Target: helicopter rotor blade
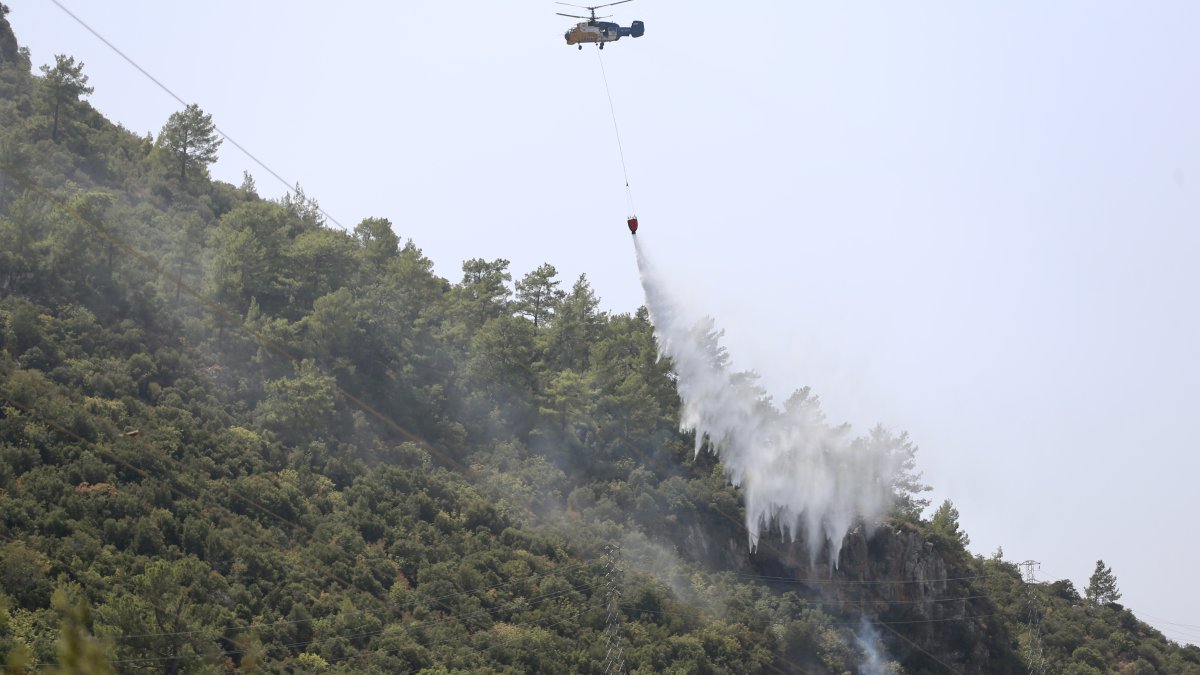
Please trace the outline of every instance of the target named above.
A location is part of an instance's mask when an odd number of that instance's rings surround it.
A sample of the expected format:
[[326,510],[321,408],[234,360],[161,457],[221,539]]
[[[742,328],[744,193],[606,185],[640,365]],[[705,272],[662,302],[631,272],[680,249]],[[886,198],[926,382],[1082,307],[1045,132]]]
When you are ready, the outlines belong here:
[[616,2],[609,3],[596,6],[586,6],[563,2],[556,2],[555,4],[570,6],[589,10],[593,12],[597,9],[610,6],[621,4],[632,1],[633,0],[619,0]]
[[556,15],[573,18],[582,19],[589,19],[589,17],[584,16],[567,14],[559,12],[556,12]]
[[619,0],[616,2],[612,2],[610,3],[588,8],[592,10],[615,5],[622,4],[633,0]]

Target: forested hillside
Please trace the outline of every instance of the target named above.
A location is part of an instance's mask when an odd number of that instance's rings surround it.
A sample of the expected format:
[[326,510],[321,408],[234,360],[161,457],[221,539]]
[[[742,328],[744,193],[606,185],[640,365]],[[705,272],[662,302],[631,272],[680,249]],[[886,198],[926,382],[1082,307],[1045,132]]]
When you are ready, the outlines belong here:
[[661,360],[647,312],[605,313],[585,276],[562,280],[550,262],[534,270],[510,270],[507,260],[469,258],[457,280],[441,279],[401,224],[370,217],[347,232],[327,225],[316,203],[298,187],[281,201],[262,198],[249,174],[239,187],[211,180],[207,169],[221,148],[210,117],[197,105],[172,114],[156,137],[141,137],[104,118],[86,102],[92,88],[84,65],[65,55],[42,67],[20,46],[0,11],[0,647],[10,673],[213,672],[543,672],[738,673],[949,672],[1200,673],[1200,649],[1173,644],[1120,605],[1114,574],[1099,567],[1085,598],[1067,581],[1027,584],[1013,562],[969,555],[951,503],[925,515],[919,476],[911,462],[889,521],[853,533],[835,570],[813,564],[776,535],[749,551],[741,498],[711,454],[693,455],[694,440],[679,432],[679,402],[669,360]]

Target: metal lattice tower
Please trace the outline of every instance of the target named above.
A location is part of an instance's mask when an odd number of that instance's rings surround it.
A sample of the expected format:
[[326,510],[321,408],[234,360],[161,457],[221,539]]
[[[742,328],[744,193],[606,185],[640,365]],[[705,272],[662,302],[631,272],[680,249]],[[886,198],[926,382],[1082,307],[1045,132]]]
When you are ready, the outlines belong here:
[[1018,564],[1023,570],[1023,577],[1028,589],[1029,599],[1028,639],[1025,656],[1029,667],[1029,675],[1043,675],[1045,671],[1045,666],[1040,635],[1040,613],[1031,584],[1037,583],[1036,573],[1040,568],[1040,562],[1028,560]]
[[605,553],[605,596],[607,611],[607,619],[605,633],[606,655],[602,671],[607,675],[625,675],[623,656],[624,645],[621,635],[621,623],[619,605],[621,594],[621,556],[619,544],[606,547]]

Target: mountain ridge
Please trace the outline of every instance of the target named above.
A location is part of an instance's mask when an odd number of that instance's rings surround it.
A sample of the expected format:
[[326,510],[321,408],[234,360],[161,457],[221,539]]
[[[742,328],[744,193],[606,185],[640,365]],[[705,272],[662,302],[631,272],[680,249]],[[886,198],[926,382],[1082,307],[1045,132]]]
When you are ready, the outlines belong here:
[[[1114,602],[1088,603],[1069,584],[1026,584],[1013,563],[969,555],[954,516],[923,518],[918,488],[869,537],[861,527],[849,536],[835,567],[814,565],[803,544],[768,535],[750,552],[741,500],[710,453],[693,454],[694,439],[678,431],[679,400],[646,312],[602,313],[585,276],[566,289],[549,263],[514,282],[506,260],[468,259],[458,283],[435,276],[430,261],[384,219],[368,218],[350,233],[326,227],[316,203],[299,191],[276,202],[259,197],[250,177],[240,187],[210,180],[202,161],[189,174],[175,170],[184,150],[113,125],[85,102],[82,65],[62,59],[38,78],[6,40],[0,27],[0,435],[2,509],[0,646],[17,673],[53,665],[63,672],[239,670],[249,672],[602,672],[607,634],[621,635],[626,668],[640,672],[1011,672],[1029,670],[1029,608],[1035,606],[1046,670],[1066,672],[1200,672],[1200,649],[1173,645]],[[624,569],[618,601],[606,580],[619,568],[609,546],[620,545]]]

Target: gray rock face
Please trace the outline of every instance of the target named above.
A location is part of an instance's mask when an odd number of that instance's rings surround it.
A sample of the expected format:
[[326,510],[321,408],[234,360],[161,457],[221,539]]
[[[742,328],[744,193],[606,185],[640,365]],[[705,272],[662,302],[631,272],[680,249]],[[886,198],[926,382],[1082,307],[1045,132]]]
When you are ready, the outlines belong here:
[[829,612],[853,621],[863,617],[876,624],[892,657],[915,669],[945,670],[946,664],[963,673],[1012,673],[1024,671],[1010,649],[991,654],[987,645],[1010,644],[995,616],[996,607],[973,587],[974,573],[963,550],[927,538],[909,524],[884,525],[869,533],[861,526],[850,532],[843,543],[836,568],[828,563],[828,547],[813,561],[803,541],[785,542],[779,536],[763,537],[757,550],[750,552],[745,534],[731,527],[719,533],[694,524],[681,531],[677,544],[682,555],[724,569],[765,577],[764,582],[798,593]]

